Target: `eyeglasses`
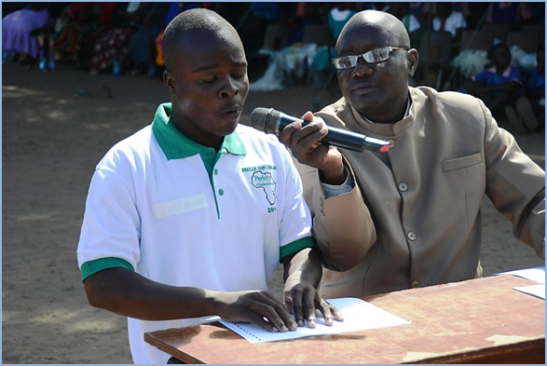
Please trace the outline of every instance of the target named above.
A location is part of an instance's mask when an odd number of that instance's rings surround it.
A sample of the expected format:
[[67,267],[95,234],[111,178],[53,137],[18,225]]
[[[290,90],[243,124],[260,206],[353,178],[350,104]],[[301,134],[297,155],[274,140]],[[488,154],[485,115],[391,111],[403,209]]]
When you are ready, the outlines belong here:
[[391,51],[400,49],[407,50],[407,49],[399,47],[394,47],[386,46],[388,47],[379,48],[372,50],[361,55],[354,55],[344,56],[332,59],[332,62],[335,68],[339,70],[351,68],[355,67],[357,63],[359,57],[363,57],[364,60],[368,63],[378,63],[387,60],[389,57]]

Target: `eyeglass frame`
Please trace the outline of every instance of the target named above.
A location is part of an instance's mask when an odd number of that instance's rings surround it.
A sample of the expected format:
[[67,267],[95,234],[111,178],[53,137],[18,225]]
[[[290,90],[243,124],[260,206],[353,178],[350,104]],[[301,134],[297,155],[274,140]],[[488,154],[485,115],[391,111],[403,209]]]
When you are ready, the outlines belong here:
[[[376,48],[367,52],[363,54],[355,55],[350,55],[333,58],[331,61],[334,66],[335,70],[345,70],[353,68],[356,66],[360,56],[364,61],[370,64],[374,64],[388,60],[392,51],[400,49],[404,50],[409,51],[409,49],[402,47],[397,47],[387,46],[383,47]],[[388,49],[388,55],[385,59],[378,61],[373,61],[371,62],[367,61],[366,56],[377,50],[381,49]],[[353,66],[342,68],[336,68],[336,61],[344,58],[348,58]],[[351,61],[352,58],[356,58],[354,62]]]

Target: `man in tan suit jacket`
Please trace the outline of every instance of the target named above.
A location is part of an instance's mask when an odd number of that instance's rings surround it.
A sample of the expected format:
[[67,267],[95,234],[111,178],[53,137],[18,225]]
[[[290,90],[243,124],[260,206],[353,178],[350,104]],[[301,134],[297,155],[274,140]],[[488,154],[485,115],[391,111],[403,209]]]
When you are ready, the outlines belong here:
[[[299,122],[287,126],[279,136],[301,164],[306,197],[314,215],[314,235],[327,263],[320,290],[325,297],[361,296],[469,279],[483,275],[480,264],[481,232],[481,203],[485,194],[512,224],[515,237],[533,248],[541,258],[545,258],[545,172],[525,155],[508,132],[500,128],[488,109],[478,98],[454,92],[439,92],[427,87],[408,87],[408,78],[413,76],[418,64],[418,52],[411,48],[407,32],[401,22],[390,14],[376,11],[362,11],[354,16],[345,26],[337,42],[334,63],[343,97],[314,115],[307,113],[302,118],[313,122],[303,128]],[[390,141],[390,151],[386,153],[369,151],[357,152],[338,149],[318,142],[328,134],[327,125]]]

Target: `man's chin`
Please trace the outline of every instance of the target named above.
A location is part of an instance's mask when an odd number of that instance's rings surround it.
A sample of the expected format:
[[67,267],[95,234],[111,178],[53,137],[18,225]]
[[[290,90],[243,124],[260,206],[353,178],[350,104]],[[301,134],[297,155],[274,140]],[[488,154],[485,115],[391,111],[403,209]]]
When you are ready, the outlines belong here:
[[377,105],[368,101],[363,101],[363,98],[352,98],[354,99],[350,101],[350,105],[362,115],[364,115],[369,114],[371,110],[376,109]]

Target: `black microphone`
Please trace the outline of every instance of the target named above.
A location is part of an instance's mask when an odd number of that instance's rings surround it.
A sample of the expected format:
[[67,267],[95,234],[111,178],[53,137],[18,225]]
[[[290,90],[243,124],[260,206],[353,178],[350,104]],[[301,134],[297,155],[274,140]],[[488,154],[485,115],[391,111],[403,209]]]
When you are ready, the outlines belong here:
[[[328,133],[321,142],[324,143],[354,151],[361,152],[365,149],[377,152],[388,152],[390,147],[388,141],[377,139],[353,132],[328,126]],[[250,116],[250,125],[256,129],[268,133],[272,133],[278,136],[283,129],[288,125],[297,121],[302,122],[303,127],[310,124],[302,119],[287,115],[272,108],[266,108],[258,107],[253,110]]]

